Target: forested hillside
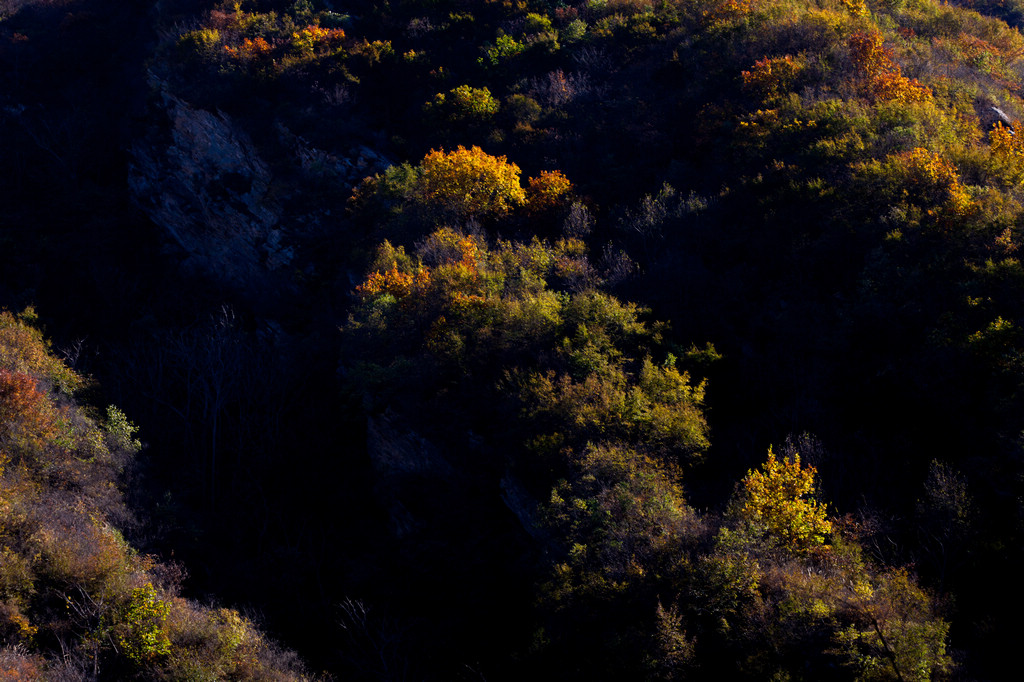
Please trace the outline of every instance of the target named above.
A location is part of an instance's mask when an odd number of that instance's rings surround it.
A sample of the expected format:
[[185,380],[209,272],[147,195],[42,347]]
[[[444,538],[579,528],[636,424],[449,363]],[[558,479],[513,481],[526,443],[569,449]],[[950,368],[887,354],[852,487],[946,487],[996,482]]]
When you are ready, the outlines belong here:
[[1014,667],[1024,551],[1024,144],[1018,118],[1024,114],[1024,5],[1016,0],[402,0],[0,0],[0,377],[0,677],[7,679],[329,679],[388,680],[640,679],[858,680],[1001,679]]

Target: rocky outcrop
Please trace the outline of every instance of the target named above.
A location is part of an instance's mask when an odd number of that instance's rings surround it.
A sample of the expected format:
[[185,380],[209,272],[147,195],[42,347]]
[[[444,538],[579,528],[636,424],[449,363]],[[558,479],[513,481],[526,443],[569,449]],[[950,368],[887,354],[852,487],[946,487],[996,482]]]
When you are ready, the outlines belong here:
[[231,284],[250,286],[271,271],[289,264],[293,255],[277,227],[282,211],[270,196],[272,174],[247,135],[226,115],[197,109],[163,90],[162,103],[170,125],[166,134],[151,136],[135,145],[129,181],[137,204],[188,254],[186,265]]
[[994,105],[990,102],[980,100],[975,103],[975,107],[982,130],[986,132],[990,131],[998,124],[1008,128],[1013,134],[1015,117],[1012,111],[1010,113]]
[[361,145],[349,150],[346,156],[340,156],[312,146],[308,140],[289,131],[285,126],[278,124],[277,130],[281,143],[293,154],[296,163],[306,177],[318,179],[329,179],[344,187],[353,187],[364,178],[384,171],[391,163],[386,157],[365,146]]
[[388,411],[383,414],[369,417],[368,422],[368,446],[374,471],[381,477],[388,477],[408,475],[424,475],[446,477],[452,474],[452,468],[437,447],[421,436],[394,423],[399,420],[394,413]]
[[534,539],[548,544],[552,539],[549,534],[543,531],[539,519],[540,515],[538,501],[531,496],[518,478],[510,471],[506,471],[500,481],[501,496],[505,505],[515,516],[518,520],[522,529]]
[[[321,150],[279,123],[275,167],[270,168],[251,139],[228,114],[199,109],[171,93],[166,86],[158,82],[160,115],[166,122],[134,145],[129,181],[135,201],[185,254],[186,269],[217,279],[254,297],[284,294],[299,287],[289,275],[296,269],[310,270],[311,263],[298,263],[297,250],[308,255],[307,245],[323,237],[330,223],[320,219],[330,215],[329,208],[314,201],[308,214],[294,214],[295,207],[308,204],[298,199],[311,181],[318,186],[334,187],[342,205],[349,190],[367,176],[384,171],[391,161],[362,144],[338,153]],[[284,220],[283,202],[292,207]]]

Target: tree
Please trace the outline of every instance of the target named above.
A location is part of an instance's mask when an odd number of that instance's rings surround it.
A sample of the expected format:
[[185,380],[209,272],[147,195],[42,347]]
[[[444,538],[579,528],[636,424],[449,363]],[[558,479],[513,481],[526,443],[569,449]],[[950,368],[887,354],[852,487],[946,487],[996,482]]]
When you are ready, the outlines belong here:
[[850,37],[848,45],[855,68],[868,95],[877,101],[893,101],[901,103],[920,102],[929,100],[932,96],[931,90],[914,79],[909,79],[902,75],[899,65],[894,62],[892,51],[884,46],[881,34],[876,33],[859,32]]
[[101,624],[100,634],[116,644],[117,648],[130,660],[137,665],[162,658],[170,653],[171,643],[166,630],[166,624],[169,608],[166,602],[159,597],[152,583],[147,583],[141,587],[133,589],[126,600],[108,613]]
[[567,204],[572,195],[573,187],[571,181],[559,170],[549,171],[544,170],[536,177],[529,178],[527,191],[530,210],[535,213],[541,213],[558,207]]
[[821,546],[832,529],[832,522],[828,519],[826,505],[820,503],[814,498],[816,469],[812,466],[801,466],[799,455],[795,455],[791,461],[778,460],[770,447],[768,458],[761,470],[751,470],[741,482],[736,513],[748,530],[756,537],[798,554],[806,553],[816,547]]
[[904,568],[879,575],[871,589],[849,594],[845,606],[853,622],[835,635],[836,653],[842,657],[844,666],[853,669],[860,680],[897,680],[901,682],[925,682],[950,669],[952,662],[946,652],[949,623],[935,616],[932,601],[915,583]]
[[520,182],[520,169],[516,164],[508,162],[505,156],[491,156],[475,145],[468,149],[460,145],[453,151],[433,150],[426,155],[420,165],[420,177],[414,192],[415,198],[443,216],[463,219],[501,216],[526,203],[526,194]]
[[918,499],[916,506],[917,528],[922,549],[930,559],[937,574],[939,591],[944,588],[948,573],[957,568],[958,563],[969,549],[976,514],[973,500],[964,477],[950,465],[934,460],[930,463],[928,475],[924,484],[924,496]]
[[17,453],[32,457],[39,451],[46,447],[48,441],[56,436],[54,409],[44,392],[39,390],[37,381],[29,375],[18,372],[12,372],[0,367],[0,452]]
[[500,110],[500,103],[493,96],[488,88],[475,88],[465,84],[452,89],[447,93],[439,93],[424,108],[429,112],[433,112],[455,124],[462,125],[479,121],[485,121],[490,119]]

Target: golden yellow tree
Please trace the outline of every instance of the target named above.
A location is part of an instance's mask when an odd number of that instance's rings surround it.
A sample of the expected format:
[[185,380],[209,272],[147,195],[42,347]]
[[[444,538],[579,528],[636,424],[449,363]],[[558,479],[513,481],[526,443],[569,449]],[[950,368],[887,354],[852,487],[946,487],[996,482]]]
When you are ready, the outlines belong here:
[[791,551],[805,552],[824,543],[826,535],[832,531],[832,523],[827,517],[827,509],[814,498],[816,469],[812,466],[801,466],[799,455],[795,455],[791,461],[777,459],[773,451],[769,449],[767,460],[760,470],[751,470],[741,482],[741,505],[739,512],[740,518],[771,542]]
[[520,182],[520,169],[516,164],[508,162],[506,156],[491,156],[475,145],[468,149],[460,145],[454,151],[434,150],[427,154],[420,165],[421,175],[416,192],[417,198],[425,205],[447,215],[460,218],[481,217],[493,217],[503,215],[526,202],[526,194]]
[[798,74],[805,68],[803,62],[791,55],[786,55],[781,57],[771,58],[767,57],[756,61],[750,70],[745,70],[741,73],[744,89],[766,100],[776,98],[789,91],[790,87]]

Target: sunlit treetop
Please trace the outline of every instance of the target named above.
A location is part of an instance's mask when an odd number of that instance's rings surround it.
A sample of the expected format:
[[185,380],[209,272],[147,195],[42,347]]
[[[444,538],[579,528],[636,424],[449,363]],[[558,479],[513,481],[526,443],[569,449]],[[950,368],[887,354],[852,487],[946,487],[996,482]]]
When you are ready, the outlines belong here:
[[832,530],[832,522],[828,519],[826,506],[815,499],[816,467],[801,465],[799,454],[789,460],[779,460],[770,448],[767,461],[757,470],[751,470],[741,482],[739,515],[743,522],[763,534],[765,539],[786,549],[800,553],[824,544],[827,536]]
[[417,189],[418,198],[444,212],[466,217],[499,216],[507,213],[526,202],[526,195],[520,181],[520,168],[516,164],[508,162],[506,156],[491,156],[475,145],[468,149],[460,145],[453,151],[433,150],[425,156],[420,166],[422,172],[421,181]]

